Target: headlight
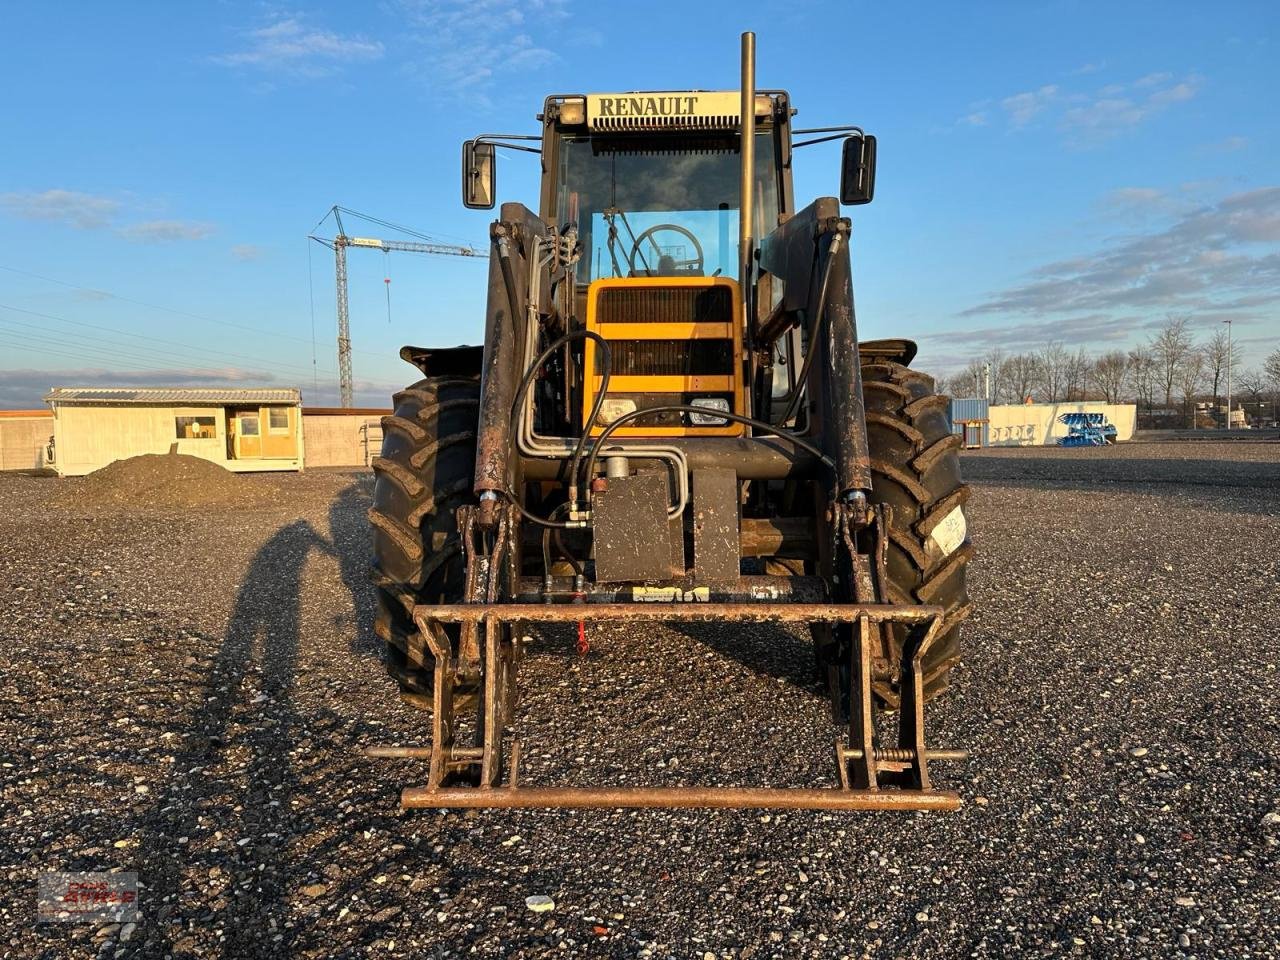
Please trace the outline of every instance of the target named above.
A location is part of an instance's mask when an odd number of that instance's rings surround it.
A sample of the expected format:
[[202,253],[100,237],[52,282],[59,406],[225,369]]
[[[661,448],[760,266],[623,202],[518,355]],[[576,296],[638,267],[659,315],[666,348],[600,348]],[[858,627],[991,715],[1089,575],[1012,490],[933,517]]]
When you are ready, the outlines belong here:
[[566,98],[560,103],[559,114],[559,120],[562,125],[573,126],[584,124],[586,120],[586,104],[584,98]]
[[606,398],[602,404],[597,419],[598,424],[607,426],[620,417],[633,412],[637,409],[636,401],[630,399],[616,398]]
[[[691,406],[717,411],[729,412],[730,406],[727,399],[715,397],[694,398],[691,402]],[[690,413],[689,418],[692,425],[699,426],[725,426],[730,422],[722,418],[706,414]]]

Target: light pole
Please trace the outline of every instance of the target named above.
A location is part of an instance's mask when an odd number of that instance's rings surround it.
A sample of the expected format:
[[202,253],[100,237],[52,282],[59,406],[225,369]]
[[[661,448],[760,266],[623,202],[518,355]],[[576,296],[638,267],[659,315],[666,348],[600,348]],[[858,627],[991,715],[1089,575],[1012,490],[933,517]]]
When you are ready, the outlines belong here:
[[1232,319],[1226,319],[1221,322],[1226,324],[1228,328],[1227,378],[1226,389],[1227,408],[1226,419],[1226,429],[1231,430],[1232,390]]

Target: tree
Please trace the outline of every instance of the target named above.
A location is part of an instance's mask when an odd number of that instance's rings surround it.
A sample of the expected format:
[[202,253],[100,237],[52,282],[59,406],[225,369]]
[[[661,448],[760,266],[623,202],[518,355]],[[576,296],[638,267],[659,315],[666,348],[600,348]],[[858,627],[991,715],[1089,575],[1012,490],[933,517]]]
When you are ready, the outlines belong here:
[[1064,367],[1065,400],[1087,400],[1087,386],[1092,370],[1093,362],[1082,346],[1075,353],[1068,355]]
[[1221,384],[1225,382],[1229,364],[1232,369],[1238,368],[1241,362],[1237,344],[1230,342],[1230,336],[1227,330],[1221,328],[1211,337],[1203,349],[1207,376],[1212,381],[1213,404],[1217,407]]
[[1103,354],[1094,362],[1092,370],[1092,381],[1107,403],[1112,404],[1118,403],[1130,370],[1130,358],[1122,351],[1118,350]]
[[1028,354],[1017,354],[1010,357],[1001,364],[1000,382],[1003,392],[1003,399],[1007,402],[1018,404],[1023,403],[1031,396],[1038,380],[1039,375],[1035,357]]
[[998,346],[988,351],[983,360],[985,367],[985,373],[989,380],[990,385],[989,394],[985,394],[992,403],[1000,403],[1004,388],[1002,371],[1005,363],[1005,354]]
[[1165,392],[1165,408],[1171,407],[1174,388],[1179,381],[1179,372],[1192,347],[1192,341],[1186,329],[1188,318],[1171,314],[1166,317],[1166,322],[1150,344],[1150,351],[1155,361],[1160,383]]
[[1268,356],[1264,362],[1264,371],[1267,378],[1276,390],[1280,390],[1280,350],[1276,350]]
[[1060,342],[1050,342],[1043,347],[1036,357],[1038,376],[1038,384],[1044,395],[1043,399],[1048,402],[1056,402],[1063,399],[1065,388],[1069,354]]
[[960,397],[973,398],[984,396],[984,362],[980,359],[972,359],[963,371],[953,376],[948,382],[948,388],[952,396]]
[[1254,369],[1250,369],[1240,374],[1236,380],[1242,392],[1248,395],[1251,401],[1256,404],[1260,404],[1267,391],[1267,379],[1261,371]]
[[1270,382],[1264,370],[1250,369],[1239,375],[1237,381],[1242,392],[1249,397],[1249,403],[1253,405],[1259,417],[1263,416],[1267,406],[1268,394],[1270,398],[1270,409],[1273,419],[1276,411],[1276,400],[1280,398],[1280,390],[1273,386],[1275,380]]
[[1185,406],[1190,411],[1192,427],[1196,426],[1195,419],[1195,400],[1197,392],[1204,382],[1207,363],[1204,351],[1197,349],[1186,352],[1178,371],[1178,378]]
[[939,389],[950,397],[969,397],[972,386],[972,379],[967,370],[955,374],[939,382]]
[[1153,400],[1156,383],[1156,362],[1148,347],[1138,347],[1131,351],[1128,358],[1130,372],[1135,394],[1135,399],[1149,411],[1153,406]]

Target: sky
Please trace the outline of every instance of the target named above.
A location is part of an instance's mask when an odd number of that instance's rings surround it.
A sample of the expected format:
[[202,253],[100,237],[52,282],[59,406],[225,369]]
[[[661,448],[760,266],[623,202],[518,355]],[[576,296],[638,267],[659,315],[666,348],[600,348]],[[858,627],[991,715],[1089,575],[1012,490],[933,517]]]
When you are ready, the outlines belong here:
[[[0,46],[4,147],[0,152],[0,408],[36,408],[51,385],[219,383],[300,387],[308,404],[337,402],[333,254],[306,238],[333,203],[406,225],[445,243],[485,245],[492,213],[460,206],[460,142],[481,132],[538,132],[536,116],[547,93],[737,87],[739,32],[758,32],[758,87],[788,89],[804,126],[857,123],[879,138],[875,202],[846,210],[854,224],[852,254],[860,336],[918,339],[918,368],[949,374],[995,346],[1014,353],[1055,341],[1096,352],[1140,343],[1172,313],[1205,340],[1228,318],[1247,367],[1280,346],[1280,6],[1273,3],[787,3],[720,2],[623,4],[577,0],[423,0],[281,5],[231,1],[201,4],[6,3]],[[380,407],[416,373],[397,357],[400,345],[480,343],[486,296],[485,261],[356,250],[349,257],[356,403]],[[838,192],[838,147],[799,150],[794,165],[797,204]],[[498,197],[537,207],[537,158],[506,151],[499,156]],[[397,237],[356,220],[348,232]]]

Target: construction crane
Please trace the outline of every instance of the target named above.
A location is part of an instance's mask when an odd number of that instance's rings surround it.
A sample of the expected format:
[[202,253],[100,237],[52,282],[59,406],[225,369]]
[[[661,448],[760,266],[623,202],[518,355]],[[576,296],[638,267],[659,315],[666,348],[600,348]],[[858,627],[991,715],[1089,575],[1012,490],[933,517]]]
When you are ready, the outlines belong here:
[[[334,205],[317,224],[317,229],[332,215],[338,232],[332,239],[311,234],[309,238],[331,249],[335,256],[335,269],[338,331],[337,338],[341,407],[353,406],[353,377],[352,373],[346,252],[349,247],[379,250],[387,254],[391,251],[477,258],[487,258],[487,254],[473,247],[439,243],[428,236],[410,228]],[[386,240],[375,238],[347,236],[340,216],[344,213],[421,239],[417,241]]]

